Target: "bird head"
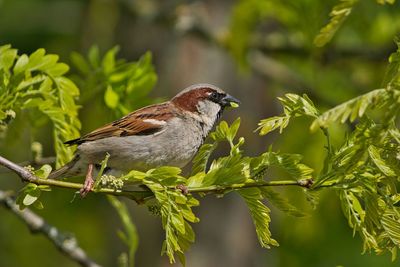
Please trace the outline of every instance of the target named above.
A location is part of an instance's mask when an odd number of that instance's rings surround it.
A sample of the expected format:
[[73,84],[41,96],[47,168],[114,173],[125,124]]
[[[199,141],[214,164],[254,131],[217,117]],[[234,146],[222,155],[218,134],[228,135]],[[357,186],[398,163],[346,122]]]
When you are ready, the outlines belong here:
[[186,88],[174,97],[171,101],[174,104],[178,107],[184,110],[213,118],[213,117],[218,118],[221,114],[224,108],[232,106],[232,103],[236,104],[240,104],[240,101],[234,97],[228,94],[221,89],[213,85],[209,84],[196,84]]

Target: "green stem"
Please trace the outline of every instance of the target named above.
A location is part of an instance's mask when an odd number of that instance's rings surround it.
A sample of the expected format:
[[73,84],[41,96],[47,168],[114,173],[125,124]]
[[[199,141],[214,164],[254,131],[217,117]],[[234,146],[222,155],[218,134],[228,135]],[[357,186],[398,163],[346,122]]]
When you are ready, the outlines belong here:
[[[305,179],[296,181],[292,180],[272,181],[261,181],[230,185],[225,186],[221,185],[216,185],[201,187],[187,187],[187,193],[216,193],[247,188],[270,186],[298,186],[308,188],[312,187],[313,179]],[[22,167],[0,156],[0,164],[15,172],[24,182],[28,182],[40,185],[45,185],[63,188],[76,189],[78,190],[82,188],[84,184],[50,179],[41,179]],[[142,203],[146,200],[154,196],[152,192],[148,190],[131,190],[121,189],[99,188],[97,189],[91,190],[96,193],[101,193],[118,196],[123,196],[134,200],[138,203]],[[169,189],[175,190],[177,188],[172,186]]]
[[225,191],[242,189],[249,188],[257,187],[272,186],[294,186],[307,187],[311,186],[312,182],[312,180],[301,180],[297,181],[291,180],[283,180],[279,181],[267,181],[255,182],[239,184],[229,185],[227,186],[215,185],[203,187],[188,187],[187,190],[188,193],[204,193],[221,192]]

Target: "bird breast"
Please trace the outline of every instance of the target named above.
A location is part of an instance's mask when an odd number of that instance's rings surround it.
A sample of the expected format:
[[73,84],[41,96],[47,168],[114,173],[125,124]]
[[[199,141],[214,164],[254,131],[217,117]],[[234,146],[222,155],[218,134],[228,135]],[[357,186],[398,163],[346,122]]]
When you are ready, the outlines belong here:
[[205,123],[196,119],[195,118],[174,118],[168,121],[161,131],[150,135],[137,135],[122,137],[110,137],[84,143],[78,146],[78,153],[86,163],[100,163],[107,153],[111,154],[108,163],[108,167],[124,172],[134,169],[139,170],[145,170],[164,165],[182,167],[186,165],[194,156],[203,142],[210,128],[207,124],[207,133],[204,132]]

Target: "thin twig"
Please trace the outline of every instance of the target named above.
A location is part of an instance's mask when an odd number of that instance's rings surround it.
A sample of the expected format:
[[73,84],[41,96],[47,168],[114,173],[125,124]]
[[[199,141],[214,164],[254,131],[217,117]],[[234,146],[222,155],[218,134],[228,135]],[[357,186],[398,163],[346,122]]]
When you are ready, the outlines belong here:
[[[224,186],[216,185],[201,187],[188,187],[186,193],[215,193],[246,188],[269,186],[298,186],[308,188],[312,187],[313,179],[305,179],[296,181],[292,180],[270,181],[251,182]],[[8,168],[18,174],[23,181],[33,183],[39,185],[46,185],[64,188],[75,189],[81,189],[84,184],[48,179],[42,179],[37,177],[27,170],[20,166],[0,156],[0,164]],[[134,200],[138,203],[142,203],[154,194],[150,191],[140,190],[114,189],[106,188],[99,188],[97,189],[92,189],[93,192],[98,193],[103,193],[118,196],[123,196]],[[175,189],[176,187],[171,186],[170,189]]]
[[296,181],[292,180],[270,181],[264,181],[248,183],[238,184],[231,185],[225,186],[214,185],[205,187],[198,187],[192,188],[188,187],[187,190],[188,193],[211,193],[227,191],[240,189],[257,187],[274,186],[297,186],[309,188],[312,184],[314,182],[310,179],[307,179],[303,180]]
[[21,211],[18,206],[15,202],[15,197],[3,191],[0,191],[0,201],[7,209],[13,213],[20,219],[25,223],[32,233],[37,234],[42,234],[54,244],[61,252],[72,260],[78,263],[82,266],[87,267],[101,267],[101,266],[88,257],[83,249],[79,247],[77,241],[74,237],[67,234],[61,232],[55,227],[49,224],[42,218],[27,208]]
[[[14,172],[23,180],[21,181],[33,183],[39,185],[47,185],[57,187],[73,189],[81,189],[84,185],[80,183],[76,183],[56,180],[50,179],[42,179],[36,176],[24,168],[9,160],[1,156],[0,157],[0,165],[2,165]],[[136,201],[136,202],[140,202],[145,197],[149,196],[150,191],[137,190],[137,191],[113,189],[107,188],[102,188],[93,190],[92,191],[96,193],[104,193],[117,196],[122,196],[127,197]]]

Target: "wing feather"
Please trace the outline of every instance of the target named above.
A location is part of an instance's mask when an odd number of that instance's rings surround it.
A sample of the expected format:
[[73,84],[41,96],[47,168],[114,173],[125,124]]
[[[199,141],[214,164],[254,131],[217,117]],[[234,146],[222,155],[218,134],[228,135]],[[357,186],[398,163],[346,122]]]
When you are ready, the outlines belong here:
[[156,133],[162,130],[167,121],[174,117],[174,110],[169,102],[145,107],[133,112],[111,123],[105,125],[79,138],[65,142],[67,145],[81,144],[85,142],[93,141],[105,138],[114,137],[122,137],[136,135],[148,135]]

